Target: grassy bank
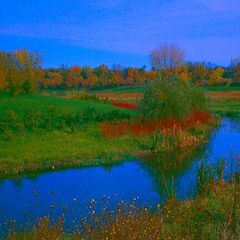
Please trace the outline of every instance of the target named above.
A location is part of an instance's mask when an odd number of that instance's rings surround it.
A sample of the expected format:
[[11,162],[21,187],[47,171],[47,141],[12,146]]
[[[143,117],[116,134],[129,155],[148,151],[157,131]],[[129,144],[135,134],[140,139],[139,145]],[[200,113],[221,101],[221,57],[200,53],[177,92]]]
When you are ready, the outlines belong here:
[[120,204],[115,215],[108,213],[106,210],[98,217],[92,209],[89,214],[89,220],[81,223],[82,228],[71,234],[66,234],[66,229],[64,229],[62,220],[52,226],[47,218],[40,219],[38,225],[34,227],[32,232],[16,233],[13,232],[9,235],[8,240],[27,239],[44,239],[48,240],[55,239],[110,239],[130,239],[222,239],[239,239],[240,235],[240,206],[238,200],[240,198],[239,185],[239,179],[230,183],[227,183],[222,181],[210,183],[210,192],[206,195],[198,195],[195,199],[182,202],[178,202],[174,200],[170,200],[163,206],[158,205],[156,211],[146,208],[138,209],[134,203],[130,205]]
[[[123,160],[136,158],[142,155],[150,154],[152,150],[156,153],[156,149],[165,150],[166,146],[163,145],[168,143],[169,138],[160,140],[154,138],[145,136],[139,138],[139,137],[131,134],[127,134],[112,138],[102,136],[101,130],[99,125],[93,124],[87,126],[72,133],[56,130],[48,132],[43,130],[39,130],[14,137],[11,141],[0,140],[0,175],[6,175],[19,174],[27,171],[31,171],[63,168],[66,167],[73,167],[96,166],[109,163],[116,163]],[[207,139],[208,135],[211,131],[211,125],[202,130],[198,138],[202,141],[196,143],[197,145],[201,144]]]
[[139,148],[138,144],[133,137],[126,136],[116,139],[106,139],[101,136],[99,126],[95,125],[91,125],[70,134],[62,131],[53,131],[49,132],[36,130],[35,132],[25,134],[22,136],[16,136],[13,140],[9,141],[0,140],[0,174],[13,174],[20,173],[24,171],[28,171],[62,167],[99,165],[103,163],[113,162],[128,158],[135,156]]

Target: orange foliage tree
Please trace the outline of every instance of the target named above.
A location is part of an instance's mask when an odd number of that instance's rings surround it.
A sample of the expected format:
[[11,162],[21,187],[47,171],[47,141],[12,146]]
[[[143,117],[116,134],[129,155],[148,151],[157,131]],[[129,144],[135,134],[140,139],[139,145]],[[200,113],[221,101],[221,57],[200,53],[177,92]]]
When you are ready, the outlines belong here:
[[70,70],[65,83],[65,86],[69,88],[71,87],[78,88],[79,85],[83,82],[83,78],[81,74],[82,74],[82,68],[78,66],[73,66]]
[[189,70],[190,68],[192,82],[196,85],[200,86],[202,81],[207,80],[208,76],[208,70],[205,66],[204,63],[192,63],[194,64],[189,64]]
[[17,50],[13,52],[1,52],[0,55],[0,86],[5,88],[9,90],[14,95],[18,95],[21,91],[27,94],[31,92],[35,92],[37,88],[36,71],[40,68],[41,62],[41,57],[39,53],[30,52],[25,49]]
[[211,85],[221,85],[223,82],[223,77],[224,69],[220,67],[215,68],[217,69],[212,69],[209,74],[209,79],[208,84]]
[[41,84],[46,88],[57,87],[61,85],[63,81],[62,78],[61,74],[57,72],[49,71],[45,71],[44,77],[41,80]]

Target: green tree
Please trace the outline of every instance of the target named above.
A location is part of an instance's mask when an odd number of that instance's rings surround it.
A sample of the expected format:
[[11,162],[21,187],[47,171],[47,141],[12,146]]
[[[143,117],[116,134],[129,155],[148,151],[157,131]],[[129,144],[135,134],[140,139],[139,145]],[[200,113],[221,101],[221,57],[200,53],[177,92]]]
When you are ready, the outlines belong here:
[[140,108],[139,112],[140,118],[145,121],[152,120],[156,120],[170,118],[182,119],[191,114],[194,109],[202,110],[206,109],[207,104],[207,100],[203,92],[197,87],[189,83],[186,83],[179,79],[175,79],[170,81],[163,80],[159,80],[154,82],[150,84],[145,93],[143,98],[140,103]]

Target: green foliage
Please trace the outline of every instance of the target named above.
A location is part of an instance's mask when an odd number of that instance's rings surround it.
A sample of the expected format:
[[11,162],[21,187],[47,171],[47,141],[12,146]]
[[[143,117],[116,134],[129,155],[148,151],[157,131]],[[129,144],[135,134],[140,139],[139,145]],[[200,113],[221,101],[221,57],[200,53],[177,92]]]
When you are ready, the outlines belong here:
[[176,79],[175,80],[167,81],[160,80],[155,82],[148,87],[145,93],[143,98],[140,103],[140,109],[139,113],[140,117],[144,120],[156,120],[170,118],[182,119],[191,114],[193,109],[205,110],[207,105],[207,100],[204,94],[200,89],[190,84],[186,84],[180,80]]
[[8,128],[13,131],[16,131],[22,133],[24,128],[24,123],[22,119],[17,115],[15,111],[8,110],[6,114],[7,114],[7,119],[6,123],[7,127]]
[[168,151],[175,150],[176,146],[176,136],[175,136],[171,134],[165,134],[161,132],[155,132],[154,134],[150,136],[148,140],[146,145],[143,147],[149,150],[153,153],[156,153]]
[[54,120],[57,115],[57,110],[55,106],[49,105],[51,106],[47,107],[47,110],[43,118],[43,124],[42,126],[48,129],[52,127],[54,122]]
[[197,194],[202,195],[207,195],[210,193],[211,189],[211,185],[212,185],[214,181],[218,180],[219,181],[223,180],[224,174],[224,166],[225,162],[222,160],[220,160],[216,163],[218,164],[213,165],[201,163],[199,169],[198,168]]
[[24,110],[24,114],[23,118],[25,126],[28,129],[33,129],[38,127],[39,126],[40,116],[40,111],[38,109],[30,108],[31,109],[26,109]]

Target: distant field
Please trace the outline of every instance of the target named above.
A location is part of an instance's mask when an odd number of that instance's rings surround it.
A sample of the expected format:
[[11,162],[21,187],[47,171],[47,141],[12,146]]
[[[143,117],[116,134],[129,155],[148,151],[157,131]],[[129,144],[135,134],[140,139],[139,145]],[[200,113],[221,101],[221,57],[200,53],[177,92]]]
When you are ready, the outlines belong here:
[[[146,85],[142,85],[144,86],[131,86],[117,87],[100,90],[96,90],[91,92],[94,93],[101,92],[116,93],[127,93],[138,92],[142,93],[145,91],[146,87]],[[217,86],[203,86],[205,87],[200,87],[205,91],[240,91],[240,85],[239,87]]]
[[210,91],[240,91],[240,86],[234,86],[236,87],[230,86],[231,87],[225,86],[206,86],[202,87],[203,90]]
[[101,92],[118,93],[123,93],[140,92],[144,92],[146,87],[145,85],[141,86],[125,86],[110,88],[108,88],[100,90],[96,90],[92,91],[92,93]]

